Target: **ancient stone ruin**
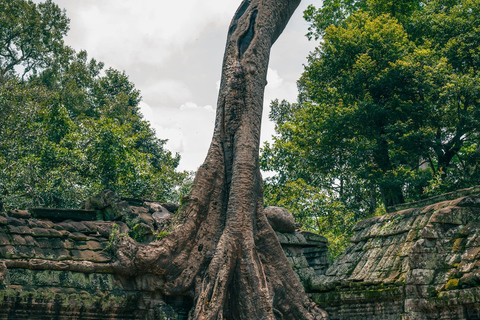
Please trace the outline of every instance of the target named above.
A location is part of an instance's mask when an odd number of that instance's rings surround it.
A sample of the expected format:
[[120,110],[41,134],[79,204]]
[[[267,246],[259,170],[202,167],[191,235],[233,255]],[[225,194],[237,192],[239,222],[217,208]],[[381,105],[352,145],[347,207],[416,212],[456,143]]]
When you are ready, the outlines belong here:
[[359,222],[354,229],[355,233],[348,248],[323,275],[316,278],[310,290],[314,300],[322,306],[329,314],[332,319],[480,319],[480,199],[478,187],[447,195],[444,199],[469,194],[454,200],[447,200],[423,206],[429,200],[398,212],[372,218]]
[[[480,319],[480,197],[478,187],[448,195],[434,203],[423,202],[393,213],[368,219],[357,223],[350,247],[329,267],[325,237],[296,228],[290,215],[282,208],[270,207],[265,210],[289,261],[311,297],[329,313],[330,319]],[[192,304],[188,299],[161,295],[162,280],[148,273],[131,276],[116,274],[114,266],[116,255],[114,244],[119,238],[128,235],[143,243],[149,243],[165,236],[178,208],[176,204],[121,198],[111,191],[106,191],[85,201],[83,210],[34,208],[27,210],[13,210],[0,216],[0,319],[185,319]]]
[[[128,235],[143,243],[148,243],[165,236],[178,206],[174,204],[121,198],[110,190],[86,200],[83,210],[34,208],[27,210],[13,210],[0,217],[0,319],[185,319],[192,305],[192,301],[165,296],[161,294],[162,280],[148,273],[129,277],[117,274],[113,265],[115,261],[114,243],[120,237]],[[277,234],[288,258],[297,273],[305,280],[324,273],[328,266],[326,238],[316,234],[295,229],[293,218],[281,210],[280,215],[276,214],[280,208],[271,208],[269,216],[271,222],[290,232]]]

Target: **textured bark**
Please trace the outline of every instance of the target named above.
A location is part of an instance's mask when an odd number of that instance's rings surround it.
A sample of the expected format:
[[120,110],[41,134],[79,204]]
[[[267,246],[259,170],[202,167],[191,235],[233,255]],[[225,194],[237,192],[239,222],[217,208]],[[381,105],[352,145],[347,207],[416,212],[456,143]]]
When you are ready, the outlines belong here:
[[326,315],[310,301],[292,270],[278,241],[263,212],[263,192],[258,160],[263,99],[270,49],[301,0],[245,0],[238,9],[230,25],[226,47],[213,137],[205,162],[198,170],[192,190],[178,216],[178,224],[168,237],[156,245],[137,247],[124,238],[119,254],[122,261],[131,261],[123,265],[123,272],[135,273],[145,271],[163,276],[165,281],[164,293],[173,296],[190,296],[193,300],[193,307],[189,315],[189,319],[323,319]]

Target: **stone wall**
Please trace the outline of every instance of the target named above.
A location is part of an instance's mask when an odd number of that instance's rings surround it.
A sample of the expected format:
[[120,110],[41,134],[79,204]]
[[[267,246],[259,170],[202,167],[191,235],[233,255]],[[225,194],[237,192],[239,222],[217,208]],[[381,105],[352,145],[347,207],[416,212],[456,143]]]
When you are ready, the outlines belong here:
[[[284,220],[282,231],[277,230],[277,236],[295,272],[313,299],[330,314],[330,319],[405,319],[480,319],[480,197],[471,195],[457,199],[408,209],[362,221],[355,226],[352,244],[329,268],[328,263],[326,238],[313,233],[286,228],[294,232],[285,232],[285,223],[291,223],[291,219]],[[162,236],[178,206],[171,204],[120,198],[113,193],[105,192],[86,201],[84,210],[34,209],[22,211],[15,210],[0,216],[0,319],[185,319],[192,302],[186,297],[173,300],[161,294],[162,280],[153,275],[121,276],[113,268],[115,252],[111,250],[116,237],[126,233],[142,242],[151,242]],[[276,217],[284,218],[284,212],[277,208],[269,213],[269,221]]]
[[470,196],[421,207],[409,209],[359,222],[355,228],[355,233],[348,248],[323,275],[316,278],[310,291],[314,300],[327,311],[332,319],[480,319],[480,196]]
[[400,204],[393,206],[387,208],[387,212],[390,213],[412,208],[425,207],[425,206],[445,201],[449,201],[468,196],[480,196],[480,186],[474,186],[474,187],[462,189],[457,190],[439,195],[427,198],[422,200]]
[[[159,238],[177,209],[178,205],[131,199],[122,199],[113,193],[106,191],[87,200],[83,210],[47,209],[14,210],[0,216],[0,319],[185,319],[192,303],[186,297],[173,300],[161,294],[162,280],[153,275],[145,274],[129,277],[118,275],[112,267],[115,252],[111,250],[113,240],[122,234],[127,234],[146,244]],[[298,230],[290,233],[277,232],[285,253],[301,280],[307,285],[312,277],[324,273],[327,267],[327,250],[325,237]]]
[[124,222],[98,221],[67,221],[55,223],[53,221],[0,216],[0,269],[4,269],[1,276],[0,287],[0,319],[163,319],[177,319],[176,313],[169,307],[157,289],[161,285],[156,278],[148,275],[133,277],[124,277],[116,275],[110,265],[112,257],[108,249],[110,242],[109,238],[115,224],[122,231],[129,231]]

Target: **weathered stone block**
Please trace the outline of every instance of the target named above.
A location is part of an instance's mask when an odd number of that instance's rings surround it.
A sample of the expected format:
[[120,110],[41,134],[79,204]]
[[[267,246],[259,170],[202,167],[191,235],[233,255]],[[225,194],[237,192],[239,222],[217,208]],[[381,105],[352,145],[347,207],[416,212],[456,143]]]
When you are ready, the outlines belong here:
[[112,259],[102,251],[84,250],[71,250],[72,259],[74,260],[81,261],[86,261],[97,262],[101,263],[108,262]]
[[467,261],[471,261],[478,260],[480,257],[480,247],[475,247],[467,250],[461,257],[462,260]]
[[296,228],[294,220],[293,215],[284,208],[271,206],[264,209],[265,214],[270,224],[275,231],[286,233],[294,233]]
[[74,232],[72,233],[71,233],[69,237],[74,240],[77,241],[87,240],[87,236],[85,234],[78,232]]
[[439,259],[439,254],[435,253],[412,253],[408,256],[409,264],[412,269],[431,269],[431,270],[443,267],[444,261],[443,256]]
[[36,238],[43,237],[50,237],[51,234],[49,230],[48,229],[40,228],[36,227],[36,228],[31,229],[31,235]]
[[5,259],[10,259],[18,257],[16,254],[15,246],[7,245],[5,246],[0,246],[0,258]]
[[435,270],[427,269],[413,269],[408,272],[406,276],[405,283],[406,284],[423,285],[427,285],[433,282],[433,281],[435,274]]
[[78,221],[93,220],[97,220],[97,212],[94,210],[70,209],[56,208],[53,209],[49,208],[32,208],[28,210],[32,213],[33,217],[40,219],[47,219],[51,221],[56,221],[73,220]]
[[20,219],[27,219],[31,218],[31,214],[26,210],[9,210],[7,213],[8,216]]
[[460,262],[457,268],[458,271],[462,273],[466,273],[471,271],[475,266],[475,260],[474,262],[470,261],[466,261],[464,260]]
[[9,237],[4,231],[0,230],[0,246],[4,246],[10,244],[10,239]]

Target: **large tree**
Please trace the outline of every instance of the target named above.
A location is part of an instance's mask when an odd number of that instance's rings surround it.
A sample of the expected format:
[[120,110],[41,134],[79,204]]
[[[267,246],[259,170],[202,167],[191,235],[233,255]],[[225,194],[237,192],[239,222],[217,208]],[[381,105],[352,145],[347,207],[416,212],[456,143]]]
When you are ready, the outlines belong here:
[[[274,144],[265,149],[265,168],[276,170],[281,178],[303,178],[308,184],[337,190],[339,198],[358,189],[357,180],[374,195],[379,194],[386,207],[477,183],[480,172],[478,162],[480,124],[478,120],[480,105],[479,49],[477,31],[480,0],[458,0],[452,1],[434,0],[421,2],[408,0],[397,2],[385,0],[328,0],[318,12],[311,8],[306,13],[312,23],[311,36],[322,37],[322,42],[310,56],[303,75],[299,82],[300,96],[297,104],[273,103],[273,119],[277,124],[277,137]],[[369,201],[373,210],[378,201]],[[368,199],[366,192],[361,198]]]
[[309,7],[304,14],[311,24],[309,36],[320,41],[316,50],[310,56],[299,84],[300,93],[297,103],[273,101],[270,117],[276,125],[276,137],[262,149],[261,165],[263,170],[276,172],[266,182],[266,204],[284,206],[294,214],[297,221],[328,237],[331,252],[336,256],[348,243],[348,235],[356,221],[382,212],[386,206],[404,201],[414,201],[426,197],[478,184],[480,176],[480,78],[479,67],[480,50],[478,33],[480,1],[476,0],[398,0],[324,0],[320,8]]
[[194,303],[188,319],[322,319],[325,315],[308,298],[285,256],[277,238],[263,211],[262,179],[259,168],[259,155],[260,129],[264,92],[270,49],[301,0],[244,0],[238,9],[230,25],[223,65],[214,132],[206,160],[197,172],[192,189],[178,217],[178,224],[168,236],[159,243],[146,246],[132,246],[128,239],[119,247],[119,257],[123,257],[123,272],[153,272],[165,278],[164,291],[167,295],[192,297]]

